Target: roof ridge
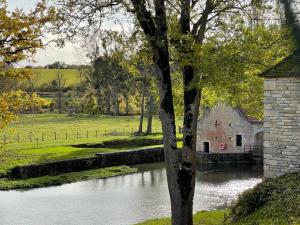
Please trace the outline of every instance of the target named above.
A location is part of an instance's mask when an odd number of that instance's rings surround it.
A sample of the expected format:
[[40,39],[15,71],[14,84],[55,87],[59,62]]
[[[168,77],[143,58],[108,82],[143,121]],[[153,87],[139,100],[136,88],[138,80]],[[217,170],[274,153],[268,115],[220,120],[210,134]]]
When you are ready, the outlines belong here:
[[276,64],[267,69],[259,75],[262,77],[268,77],[272,78],[272,77],[276,78],[281,77],[300,77],[300,49],[296,49],[293,53],[286,57]]

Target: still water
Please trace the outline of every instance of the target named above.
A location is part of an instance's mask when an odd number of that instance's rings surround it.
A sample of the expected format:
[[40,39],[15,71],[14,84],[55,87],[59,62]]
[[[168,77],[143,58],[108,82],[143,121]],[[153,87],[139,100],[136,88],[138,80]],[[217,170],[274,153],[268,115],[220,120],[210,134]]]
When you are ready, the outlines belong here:
[[[0,225],[127,225],[136,223],[153,218],[165,217],[170,215],[170,206],[166,180],[165,168],[162,163],[156,163],[138,166],[138,173],[105,179],[93,180],[63,185],[58,187],[43,188],[24,191],[18,191],[0,192]],[[203,166],[198,170],[194,204],[195,211],[216,209],[224,206],[236,198],[238,194],[260,182],[262,172],[261,168],[250,166],[205,167]]]

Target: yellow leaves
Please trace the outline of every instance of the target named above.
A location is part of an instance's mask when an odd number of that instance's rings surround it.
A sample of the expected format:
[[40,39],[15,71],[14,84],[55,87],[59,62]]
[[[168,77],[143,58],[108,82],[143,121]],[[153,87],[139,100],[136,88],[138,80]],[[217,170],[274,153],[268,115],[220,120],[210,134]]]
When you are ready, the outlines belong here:
[[37,108],[48,103],[46,100],[40,98],[35,94],[27,94],[21,91],[14,91],[9,88],[8,81],[14,81],[16,84],[18,80],[30,79],[31,75],[30,70],[24,69],[17,69],[12,67],[13,64],[29,57],[36,52],[36,50],[43,47],[41,39],[44,27],[48,22],[52,22],[55,18],[55,11],[53,8],[47,9],[45,0],[40,1],[34,10],[28,13],[25,13],[21,10],[17,9],[11,13],[7,9],[7,5],[5,0],[0,0],[0,79],[1,83],[0,90],[0,129],[16,118],[16,114],[22,112]]
[[30,69],[20,68],[15,68],[9,67],[11,68],[0,69],[0,79],[10,79],[23,80],[30,79],[32,74]]
[[53,8],[47,9],[44,0],[37,5],[36,9],[27,14],[20,10],[16,10],[12,12],[7,11],[7,6],[0,3],[0,67],[3,67],[4,65],[14,63],[23,60],[27,57],[35,53],[38,48],[42,48],[43,46],[41,39],[42,35],[42,30],[46,23],[53,21],[55,18],[55,12]]
[[24,112],[22,113],[27,112],[31,110],[35,110],[43,106],[46,106],[50,104],[50,102],[44,99],[39,97],[36,93],[28,94],[22,91],[18,90],[18,91],[5,92],[5,93],[0,94],[0,129],[7,125],[10,122],[16,119],[16,114],[19,113]]

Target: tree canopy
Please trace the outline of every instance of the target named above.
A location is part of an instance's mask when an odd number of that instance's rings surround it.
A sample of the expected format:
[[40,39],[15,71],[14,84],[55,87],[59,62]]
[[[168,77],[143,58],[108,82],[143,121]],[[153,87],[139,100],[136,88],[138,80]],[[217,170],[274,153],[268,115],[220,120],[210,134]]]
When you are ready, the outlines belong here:
[[28,58],[36,53],[37,49],[43,48],[42,36],[43,38],[43,29],[45,25],[55,19],[55,12],[53,8],[46,8],[45,1],[43,1],[37,4],[35,9],[26,14],[24,11],[17,9],[12,12],[8,11],[6,1],[2,0],[0,2],[0,129],[11,120],[16,118],[16,114],[21,110],[25,110],[34,106],[38,102],[42,104],[46,103],[35,95],[28,95],[21,91],[17,91],[6,86],[12,78],[16,84],[18,80],[30,79],[30,71],[26,69],[17,69],[12,67],[17,63]]

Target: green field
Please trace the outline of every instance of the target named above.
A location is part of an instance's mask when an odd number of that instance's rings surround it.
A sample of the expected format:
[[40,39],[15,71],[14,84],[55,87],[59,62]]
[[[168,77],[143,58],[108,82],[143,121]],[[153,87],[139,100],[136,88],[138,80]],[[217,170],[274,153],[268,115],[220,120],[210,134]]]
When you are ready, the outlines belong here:
[[[38,147],[48,147],[61,145],[80,144],[78,143],[95,142],[109,138],[115,138],[132,136],[133,133],[138,130],[139,116],[118,116],[96,115],[77,115],[71,116],[64,114],[42,114],[20,115],[18,121],[13,123],[6,129],[0,133],[0,140],[7,142],[6,148],[11,149],[28,149]],[[161,133],[161,125],[158,118],[154,118],[153,123],[153,133]],[[146,127],[146,120],[144,120],[144,130]]]
[[32,80],[35,87],[39,87],[45,84],[49,84],[54,80],[57,78],[57,74],[59,71],[62,75],[66,87],[75,85],[76,84],[80,82],[80,75],[78,70],[74,69],[33,69],[32,71],[33,77],[32,75]]
[[[7,170],[15,166],[66,159],[90,156],[100,152],[110,152],[148,147],[140,144],[136,140],[160,139],[162,138],[160,121],[155,117],[153,124],[155,134],[147,136],[136,136],[132,135],[138,128],[139,116],[115,116],[97,115],[93,116],[85,115],[80,115],[70,116],[63,114],[38,114],[34,115],[21,115],[18,120],[0,133],[1,141],[5,140],[6,143],[0,152],[0,173],[6,173]],[[130,144],[104,148],[81,148],[73,147],[70,145],[85,143],[101,143],[104,141],[112,141],[115,140],[132,140]],[[146,119],[143,127],[146,128]]]

